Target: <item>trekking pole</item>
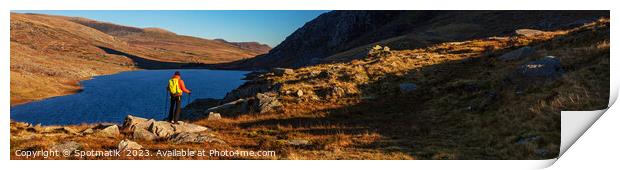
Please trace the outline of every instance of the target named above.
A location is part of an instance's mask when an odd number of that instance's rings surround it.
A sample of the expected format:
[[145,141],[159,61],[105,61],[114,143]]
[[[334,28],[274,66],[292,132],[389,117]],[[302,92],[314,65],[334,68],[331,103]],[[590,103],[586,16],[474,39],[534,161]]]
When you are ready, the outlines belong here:
[[168,112],[168,93],[165,89],[164,94],[165,92],[164,97],[165,102],[164,109],[165,109],[163,114],[164,114],[165,117],[166,115],[167,110]]
[[188,93],[188,96],[187,105],[189,105],[191,101],[191,93]]

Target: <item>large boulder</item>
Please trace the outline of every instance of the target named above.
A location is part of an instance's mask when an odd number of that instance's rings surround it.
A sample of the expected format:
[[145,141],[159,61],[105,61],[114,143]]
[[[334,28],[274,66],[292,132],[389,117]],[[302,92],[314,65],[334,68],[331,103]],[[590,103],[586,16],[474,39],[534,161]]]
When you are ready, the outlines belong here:
[[519,60],[535,54],[536,50],[535,49],[528,46],[527,46],[511,51],[497,58],[500,60],[503,61],[510,61]]
[[134,130],[132,136],[134,140],[138,140],[149,141],[155,140],[159,137],[158,136],[151,132],[145,129],[141,128],[138,128]]
[[130,140],[125,139],[125,140],[120,141],[117,147],[119,151],[132,150],[142,149],[142,146],[135,142]]
[[133,115],[128,115],[125,119],[123,126],[124,129],[128,129],[131,131],[132,131],[138,128],[145,129],[149,128],[149,126],[156,121],[152,119],[148,119],[132,116]]
[[230,102],[217,106],[207,109],[202,113],[207,114],[211,112],[215,112],[224,114],[231,115],[242,113],[248,113],[250,108],[249,107],[248,100],[250,99],[240,99]]
[[562,75],[564,71],[559,60],[552,56],[547,56],[540,60],[532,61],[520,66],[517,70],[514,78],[518,79],[531,80],[547,80],[556,78]]
[[206,143],[204,142],[211,143],[213,142],[218,143],[225,143],[225,142],[219,139],[212,137],[208,135],[196,133],[190,133],[184,132],[182,133],[178,133],[172,136],[170,140],[174,143],[178,144],[183,143]]
[[181,122],[183,123],[176,124],[172,124],[172,127],[175,134],[178,133],[192,133],[205,131],[210,130],[207,128],[199,125],[187,123]]
[[97,127],[96,126],[95,134],[97,135],[109,137],[115,137],[120,135],[120,131],[118,126],[116,125],[101,125]]
[[173,128],[171,123],[163,121],[155,121],[157,122],[153,122],[149,127],[149,131],[161,138],[166,138],[174,134],[174,128]]

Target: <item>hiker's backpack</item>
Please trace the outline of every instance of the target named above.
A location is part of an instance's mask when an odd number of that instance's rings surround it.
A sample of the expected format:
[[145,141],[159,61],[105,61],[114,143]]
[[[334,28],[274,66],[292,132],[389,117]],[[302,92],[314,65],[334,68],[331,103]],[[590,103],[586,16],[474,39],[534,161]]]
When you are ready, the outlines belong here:
[[177,78],[173,78],[169,80],[168,88],[172,96],[180,96],[182,95],[182,91],[179,84],[179,79]]

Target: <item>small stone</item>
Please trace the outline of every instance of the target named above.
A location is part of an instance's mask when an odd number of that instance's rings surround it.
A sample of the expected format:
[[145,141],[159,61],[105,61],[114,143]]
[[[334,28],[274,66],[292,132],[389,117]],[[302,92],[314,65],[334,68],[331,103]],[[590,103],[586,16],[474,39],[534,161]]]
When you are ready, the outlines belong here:
[[297,97],[302,97],[304,94],[302,90],[298,90],[296,93]]
[[120,151],[131,150],[135,150],[142,149],[142,146],[135,142],[130,140],[125,139],[125,140],[120,141],[118,145],[118,150]]
[[88,128],[79,133],[82,135],[93,134],[94,132],[95,131],[91,128]]
[[294,70],[293,69],[283,68],[276,68],[272,69],[273,73],[278,76],[282,76],[288,74],[294,74]]
[[76,150],[80,148],[81,146],[82,145],[78,143],[73,141],[67,141],[62,143],[54,145],[49,149],[52,150],[58,151],[62,153],[71,153]]
[[209,112],[209,115],[207,120],[217,120],[221,119],[221,117],[220,113],[213,112]]
[[287,140],[287,143],[290,145],[298,146],[307,145],[309,144],[309,141],[302,139],[290,139],[292,140]]

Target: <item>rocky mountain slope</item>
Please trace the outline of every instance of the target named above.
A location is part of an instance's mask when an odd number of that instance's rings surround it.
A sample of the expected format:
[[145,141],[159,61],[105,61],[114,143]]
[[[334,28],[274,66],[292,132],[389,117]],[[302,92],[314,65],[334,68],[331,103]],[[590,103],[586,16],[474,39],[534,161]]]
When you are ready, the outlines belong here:
[[154,28],[135,28],[81,18],[32,14],[11,13],[11,42],[10,70],[11,74],[11,105],[71,93],[79,89],[77,82],[94,76],[136,69],[149,69],[172,68],[191,66],[199,66],[203,64],[229,62],[245,58],[249,58],[265,52],[265,48],[258,49],[242,47],[236,44],[179,35],[165,30]]
[[496,36],[505,36],[512,33],[515,29],[526,28],[549,30],[571,27],[595,20],[603,16],[609,16],[609,13],[598,11],[334,11],[323,14],[309,22],[289,36],[280,44],[268,53],[255,58],[234,63],[225,67],[248,69],[279,67],[297,67],[337,61],[347,61],[358,58],[363,58],[372,44],[380,42],[389,46],[394,49],[409,49],[422,47],[443,42],[458,41],[477,38]]
[[[189,105],[185,113],[186,119],[197,120],[231,138],[251,138],[256,140],[267,141],[253,146],[264,149],[282,149],[288,159],[549,159],[558,156],[560,140],[560,110],[599,110],[607,107],[609,96],[609,20],[604,18],[593,22],[570,28],[545,31],[529,29],[518,29],[508,36],[496,36],[441,43],[422,48],[394,50],[383,46],[380,41],[363,58],[350,61],[303,67],[296,69],[274,69],[268,72],[256,72],[249,75],[249,81],[220,100],[199,100]],[[278,140],[309,140],[310,149],[279,148]],[[224,121],[218,122],[208,121],[205,117],[216,112],[222,114]],[[243,135],[239,131],[258,134]]]
[[[570,16],[577,17],[564,22],[553,22],[561,26],[545,29],[531,29],[530,25],[514,26],[510,23],[498,24],[494,28],[516,27],[499,35],[492,35],[451,41],[432,43],[419,47],[406,48],[408,43],[417,44],[416,37],[397,37],[395,41],[377,41],[369,44],[358,52],[342,53],[325,58],[330,62],[291,69],[275,68],[268,71],[258,71],[248,74],[246,83],[229,93],[222,99],[198,99],[183,109],[183,119],[194,125],[207,127],[209,131],[180,135],[172,128],[149,128],[157,122],[144,119],[122,126],[131,130],[120,135],[104,138],[85,133],[92,125],[65,126],[80,132],[69,134],[61,127],[39,127],[17,122],[11,122],[11,151],[30,148],[52,149],[65,147],[102,150],[135,146],[149,150],[195,149],[208,148],[239,150],[274,150],[277,155],[266,157],[216,157],[208,159],[550,159],[558,156],[560,141],[560,110],[596,110],[606,108],[609,102],[610,54],[610,18],[604,17],[587,22],[576,19],[591,12],[608,16],[610,11],[565,13],[557,18],[549,18],[542,14],[530,16],[539,20],[532,25],[548,25],[548,21]],[[175,135],[152,140],[145,138],[160,131]],[[195,157],[151,157],[150,159],[202,159]],[[469,32],[460,32],[449,37],[469,37]],[[134,157],[121,157],[109,159],[149,159]],[[469,13],[463,12],[460,17],[467,18]],[[71,157],[57,159],[92,159]],[[92,132],[101,132],[101,128],[94,128]],[[175,141],[191,141],[176,145]],[[137,127],[149,127],[131,129],[133,123]],[[337,25],[325,25],[329,28]]]

